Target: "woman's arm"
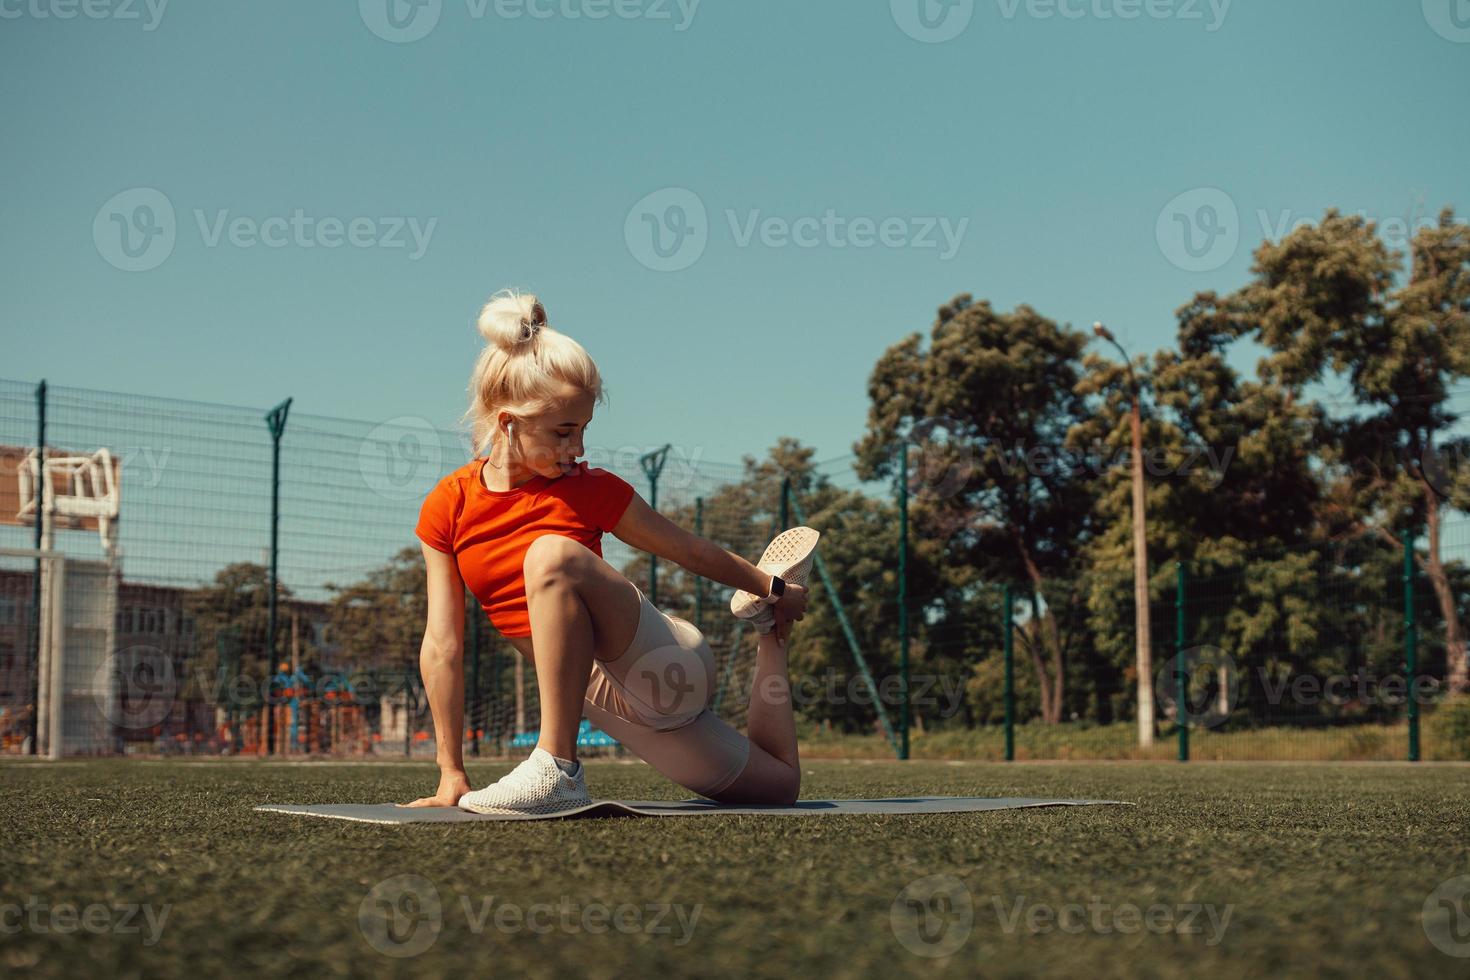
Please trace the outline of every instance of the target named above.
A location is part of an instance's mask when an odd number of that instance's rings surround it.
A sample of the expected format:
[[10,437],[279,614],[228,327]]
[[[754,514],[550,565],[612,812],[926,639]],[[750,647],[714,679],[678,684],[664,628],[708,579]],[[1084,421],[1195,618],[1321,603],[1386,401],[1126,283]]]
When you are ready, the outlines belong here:
[[455,806],[460,795],[469,791],[462,755],[464,688],[463,663],[464,586],[453,556],[424,544],[423,548],[427,574],[428,616],[420,653],[420,668],[435,730],[437,762],[441,772],[439,789],[434,796],[414,801],[410,806]]
[[635,491],[624,513],[611,532],[620,540],[635,548],[673,561],[694,574],[760,596],[768,595],[771,577],[743,558],[681,527],[655,511]]

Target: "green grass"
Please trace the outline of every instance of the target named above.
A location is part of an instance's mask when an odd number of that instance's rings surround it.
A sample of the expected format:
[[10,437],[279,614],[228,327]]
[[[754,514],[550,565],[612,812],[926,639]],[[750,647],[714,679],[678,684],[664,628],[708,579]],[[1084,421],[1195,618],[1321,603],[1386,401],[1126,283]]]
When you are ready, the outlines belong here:
[[[1465,801],[1470,798],[1470,766],[1047,764],[810,761],[803,793],[809,798],[928,794],[1108,798],[1135,801],[1137,806],[898,817],[735,817],[387,827],[253,813],[256,802],[400,801],[431,789],[433,769],[422,764],[129,761],[0,764],[0,903],[168,905],[158,942],[144,946],[144,934],[0,934],[0,971],[60,976],[273,974],[531,976],[1115,976],[1450,975],[1466,968],[1427,940],[1420,909],[1437,884],[1470,871]],[[574,928],[588,907],[669,903],[698,914],[687,942],[672,934],[562,932],[557,911],[548,934],[495,926],[494,913],[477,935],[460,899],[474,908],[569,903]],[[442,930],[430,948],[411,958],[389,958],[368,945],[358,911],[376,883],[407,872],[430,881],[442,901]],[[952,875],[969,891],[974,928],[948,959],[921,958],[900,943],[889,913],[897,895],[910,883],[934,875]],[[1222,934],[1102,933],[1089,924],[1078,934],[1002,928],[1018,902],[1021,909],[1091,905],[1107,926],[1120,906],[1159,907],[1176,916],[1191,902],[1231,915]],[[640,764],[593,762],[588,778],[595,796],[675,799],[687,795]],[[507,764],[479,764],[470,773],[477,785],[506,770]]]
[[[1214,730],[1202,728],[1190,732],[1190,759],[1202,761],[1405,761],[1408,753],[1408,723]],[[1136,726],[1132,722],[1104,725],[1069,723],[1050,725],[1037,722],[1015,727],[1015,752],[1018,761],[1169,760],[1177,759],[1177,730],[1167,724],[1148,750],[1138,747]],[[1004,734],[1001,726],[911,732],[910,756],[916,759],[1001,761],[1004,757]],[[802,751],[810,757],[850,759],[893,759],[893,752],[884,736],[826,732],[809,726],[802,731]],[[1432,715],[1424,723],[1421,734],[1421,758],[1432,761],[1467,761],[1467,740]]]

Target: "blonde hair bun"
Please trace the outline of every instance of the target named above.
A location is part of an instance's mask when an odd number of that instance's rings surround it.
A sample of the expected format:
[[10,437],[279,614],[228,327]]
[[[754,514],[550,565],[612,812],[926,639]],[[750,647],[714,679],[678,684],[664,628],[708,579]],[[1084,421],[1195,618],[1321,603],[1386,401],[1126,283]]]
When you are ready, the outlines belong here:
[[532,342],[547,323],[545,310],[534,294],[503,290],[494,295],[483,307],[477,319],[477,329],[486,341],[508,354],[529,350]]

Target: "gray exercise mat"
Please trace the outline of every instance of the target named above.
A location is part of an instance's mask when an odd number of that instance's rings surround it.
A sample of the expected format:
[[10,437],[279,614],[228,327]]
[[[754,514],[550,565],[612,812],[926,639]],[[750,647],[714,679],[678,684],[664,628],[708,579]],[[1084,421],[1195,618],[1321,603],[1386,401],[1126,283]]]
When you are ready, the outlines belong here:
[[541,820],[592,817],[629,817],[719,815],[892,815],[958,813],[1055,806],[1134,805],[1123,801],[929,796],[891,799],[801,800],[793,806],[759,806],[725,805],[702,799],[678,801],[595,801],[583,807],[547,815],[518,815],[476,814],[449,807],[409,808],[391,804],[262,805],[253,808],[258,811],[383,824],[478,822],[504,820]]

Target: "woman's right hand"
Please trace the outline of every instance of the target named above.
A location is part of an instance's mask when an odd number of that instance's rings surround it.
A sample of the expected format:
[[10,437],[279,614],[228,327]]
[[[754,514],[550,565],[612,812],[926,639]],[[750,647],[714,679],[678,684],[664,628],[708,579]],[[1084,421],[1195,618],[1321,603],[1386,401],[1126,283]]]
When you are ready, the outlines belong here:
[[462,771],[442,771],[438,789],[433,796],[421,798],[410,803],[399,805],[409,807],[455,807],[462,796],[470,792],[471,788],[466,774]]

